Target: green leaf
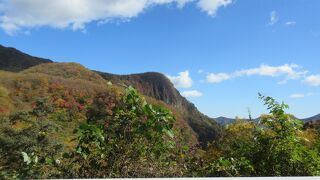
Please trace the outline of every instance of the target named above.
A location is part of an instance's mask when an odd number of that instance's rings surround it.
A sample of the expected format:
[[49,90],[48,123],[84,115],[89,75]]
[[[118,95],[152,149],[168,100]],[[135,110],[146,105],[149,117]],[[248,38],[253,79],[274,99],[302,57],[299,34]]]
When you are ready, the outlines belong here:
[[183,146],[182,149],[184,151],[188,151],[189,149],[189,147],[187,146]]
[[38,158],[39,157],[35,156],[34,161],[34,163],[38,163]]
[[164,130],[164,131],[166,134],[167,135],[171,138],[175,137],[174,136],[174,132],[170,130]]
[[26,164],[27,162],[27,166],[28,165],[32,162],[30,157],[29,157],[27,153],[23,152],[21,152],[21,153],[23,157],[23,160]]
[[47,164],[53,164],[53,160],[50,158],[46,158],[45,161]]

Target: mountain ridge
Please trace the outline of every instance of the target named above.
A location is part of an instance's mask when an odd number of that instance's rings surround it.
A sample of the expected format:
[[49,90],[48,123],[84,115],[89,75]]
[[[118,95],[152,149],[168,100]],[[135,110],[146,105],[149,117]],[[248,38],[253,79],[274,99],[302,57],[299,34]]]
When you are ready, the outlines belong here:
[[0,45],[0,70],[10,71],[15,72],[21,71],[30,67],[31,67],[44,63],[52,63],[53,61],[48,59],[31,56],[16,49],[11,47],[7,47]]
[[318,114],[316,115],[308,118],[302,119],[300,120],[303,120],[304,122],[315,121],[320,120],[320,114]]
[[[231,118],[220,116],[221,117],[214,118],[218,124],[221,124],[219,125],[224,126],[232,123],[236,121],[236,118]],[[311,124],[319,121],[320,123],[320,114],[307,118],[302,119],[294,117],[297,119],[302,121],[307,124],[307,123]],[[253,120],[257,120],[260,118],[257,118]],[[246,120],[250,120],[248,119],[243,119]]]

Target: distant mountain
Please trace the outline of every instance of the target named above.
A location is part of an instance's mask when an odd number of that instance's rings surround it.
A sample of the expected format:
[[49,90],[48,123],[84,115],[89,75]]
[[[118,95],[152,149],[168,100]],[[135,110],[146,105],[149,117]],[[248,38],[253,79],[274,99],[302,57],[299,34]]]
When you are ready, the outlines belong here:
[[302,121],[307,122],[313,121],[320,120],[320,114],[313,116],[309,118],[303,119],[302,120]]
[[320,129],[320,114],[313,116],[309,118],[303,119],[304,123],[305,121],[304,128],[313,128]]
[[0,45],[0,70],[2,70],[16,72],[26,69],[30,67],[44,63],[51,63],[52,61],[48,59],[45,59],[31,56],[20,51],[16,49],[12,48],[8,48]]
[[[304,122],[305,122],[304,127],[307,128],[315,128],[320,129],[320,114],[313,116],[309,118],[302,119],[296,118],[296,117],[292,115],[292,118],[298,119]],[[223,117],[217,117],[219,118],[215,118],[215,119],[218,124],[222,126],[226,126],[226,125],[234,123],[237,120],[235,119]],[[259,118],[253,120],[252,121],[257,123],[259,120]]]
[[[236,120],[236,119],[224,117],[219,117],[214,119],[216,120],[216,121],[219,125],[224,126],[234,123]],[[253,120],[247,119],[242,119],[240,120],[249,121],[254,123],[258,123],[260,119],[258,118],[254,119],[251,119]]]
[[215,118],[216,122],[222,126],[223,126],[234,123],[235,121],[235,119],[223,117],[217,117],[219,118]]

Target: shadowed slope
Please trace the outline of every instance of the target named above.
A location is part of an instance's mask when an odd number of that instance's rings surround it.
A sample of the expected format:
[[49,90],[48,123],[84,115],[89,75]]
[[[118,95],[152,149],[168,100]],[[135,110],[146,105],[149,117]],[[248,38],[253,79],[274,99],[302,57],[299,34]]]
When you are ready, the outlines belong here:
[[0,45],[0,70],[10,71],[15,72],[23,70],[33,66],[38,65],[44,63],[48,63],[52,62],[51,60],[40,58],[34,57],[21,52],[13,48],[7,48],[3,46]]
[[309,118],[303,119],[302,120],[302,121],[307,122],[320,120],[320,114],[313,116]]

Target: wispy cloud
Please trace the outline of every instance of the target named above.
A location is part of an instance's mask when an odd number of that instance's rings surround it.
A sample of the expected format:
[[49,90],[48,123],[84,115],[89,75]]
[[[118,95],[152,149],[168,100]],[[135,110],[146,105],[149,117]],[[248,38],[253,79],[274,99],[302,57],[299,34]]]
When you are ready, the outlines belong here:
[[183,96],[186,97],[200,97],[204,95],[200,92],[196,90],[192,90],[190,91],[184,91],[180,94]]
[[192,87],[193,81],[189,75],[189,71],[187,69],[186,71],[178,73],[178,76],[173,76],[167,75],[167,76],[170,80],[175,86],[175,87],[180,88],[188,88]]
[[224,73],[220,73],[214,74],[216,73],[209,73],[211,74],[207,75],[207,82],[212,83],[219,83],[224,81],[229,80],[235,77],[233,76],[235,75]]
[[306,77],[303,82],[311,86],[320,86],[320,74],[318,75],[311,75]]
[[294,21],[289,21],[284,24],[289,27],[290,26],[295,26],[296,24],[296,22]]
[[302,93],[294,93],[296,94],[291,94],[289,97],[293,99],[300,99],[310,96],[314,95],[314,93],[306,93],[308,94]]
[[273,25],[277,23],[278,22],[280,17],[279,16],[278,12],[274,10],[270,13],[270,16],[269,25]]
[[276,83],[279,85],[282,85],[287,84],[288,80],[284,79],[286,80],[282,80]]
[[306,73],[306,71],[300,71],[298,70],[302,68],[301,67],[295,64],[285,64],[281,66],[276,66],[264,65],[263,63],[260,67],[256,68],[242,70],[238,71],[235,73],[237,76],[241,76],[245,75],[249,76],[254,75],[267,76],[272,77],[285,76],[289,79],[296,79],[300,77]]
[[74,30],[79,30],[84,31],[86,24],[93,22],[104,23],[113,22],[114,19],[127,20],[136,17],[147,9],[151,7],[169,4],[176,4],[179,10],[187,4],[193,2],[202,11],[206,13],[210,16],[215,16],[215,15],[220,7],[225,7],[231,4],[233,0],[11,0],[6,0],[4,1],[0,1],[0,27],[7,33],[12,35],[21,30],[26,28],[28,29],[45,26],[62,29],[68,28]]
[[282,81],[278,82],[278,84],[285,84],[287,80],[294,79],[298,79],[306,75],[307,71],[303,70],[299,65],[293,64],[286,64],[279,66],[272,66],[263,64],[256,68],[238,70],[231,73],[212,73],[208,74],[206,78],[208,83],[221,83],[221,82],[235,78],[246,76],[256,76],[277,77],[283,77],[286,78]]

